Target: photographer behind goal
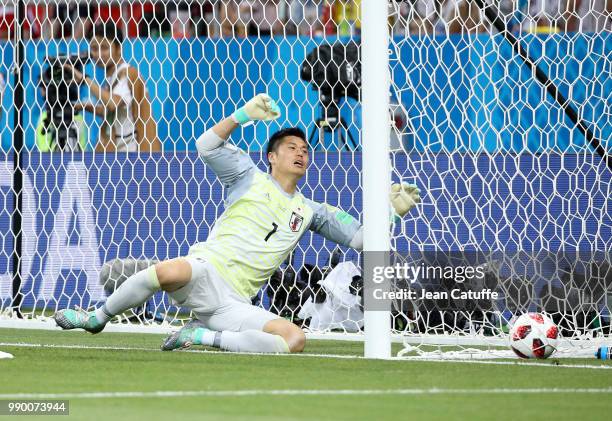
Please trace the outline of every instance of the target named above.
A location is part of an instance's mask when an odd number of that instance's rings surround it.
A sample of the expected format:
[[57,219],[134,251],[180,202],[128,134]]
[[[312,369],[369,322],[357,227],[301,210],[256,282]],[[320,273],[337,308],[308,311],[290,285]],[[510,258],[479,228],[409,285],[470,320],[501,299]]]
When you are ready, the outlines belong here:
[[108,152],[116,151],[123,152],[152,152],[161,150],[161,144],[157,136],[157,126],[152,114],[151,104],[144,80],[136,68],[125,62],[122,56],[123,33],[112,21],[97,23],[86,36],[90,41],[90,57],[95,65],[104,69],[106,77],[106,86],[101,86],[71,62],[64,63],[64,70],[70,73],[77,84],[85,84],[93,96],[98,100],[94,102],[78,102],[74,104],[75,112],[84,110],[103,118],[99,140],[95,151]]
[[82,69],[87,56],[83,55],[58,55],[45,58],[45,65],[40,75],[39,89],[44,101],[43,109],[36,127],[36,145],[39,151],[43,152],[66,151],[85,151],[87,144],[87,132],[81,111],[74,106],[79,97],[79,86],[73,79],[72,74],[64,69],[64,64],[69,63],[76,68]]

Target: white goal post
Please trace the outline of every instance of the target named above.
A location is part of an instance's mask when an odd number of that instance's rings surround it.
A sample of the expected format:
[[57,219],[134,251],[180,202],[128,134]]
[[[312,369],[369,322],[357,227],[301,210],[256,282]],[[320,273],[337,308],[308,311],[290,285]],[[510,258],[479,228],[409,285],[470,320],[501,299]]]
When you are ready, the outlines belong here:
[[[243,127],[230,139],[266,170],[265,145],[271,134],[282,127],[297,126],[305,131],[311,146],[311,164],[300,188],[306,197],[338,207],[364,222],[364,253],[360,254],[309,233],[252,302],[298,324],[313,338],[363,340],[367,358],[393,358],[392,343],[402,343],[401,358],[506,358],[511,322],[523,312],[546,312],[560,328],[560,357],[585,356],[612,340],[612,168],[612,79],[610,75],[612,24],[600,2],[516,2],[508,0],[326,0],[44,1],[6,1],[0,25],[0,327],[54,329],[52,314],[66,307],[96,308],[137,268],[186,254],[193,243],[205,240],[223,209],[223,186],[195,152],[195,138],[257,93],[266,92],[281,106],[280,120]],[[117,117],[116,109],[96,96],[97,89],[77,84],[62,68],[69,62],[105,90],[118,79],[96,63],[87,32],[104,22],[115,29],[107,47],[132,68],[139,80],[127,81],[118,92],[129,105],[128,114]],[[113,319],[107,331],[164,333],[180,328],[192,315],[174,305],[160,292],[142,305]],[[411,296],[371,303],[362,297],[378,285],[371,270],[378,265],[409,267],[423,271],[413,277],[394,275],[381,284],[391,292],[490,291],[498,295],[456,299],[448,306]],[[392,182],[414,183],[422,192],[422,202],[400,220],[393,218],[388,198]],[[467,283],[457,268],[469,266],[484,275]],[[449,279],[434,271],[452,268]]]
[[[390,76],[389,67],[389,50],[383,47],[389,44],[389,32],[386,24],[388,20],[388,8],[384,1],[366,0],[362,4],[362,73],[363,79],[362,106],[363,124],[362,128],[363,154],[366,158],[362,162],[364,253],[364,266],[368,267],[382,262],[368,262],[376,252],[388,252],[390,248],[389,220],[386,216],[390,214],[390,207],[388,198],[390,190],[390,167],[389,148],[390,134],[389,101]],[[374,358],[389,358],[391,354],[391,328],[390,309],[379,309],[375,312],[364,307],[365,357]],[[364,285],[371,282],[365,274]]]

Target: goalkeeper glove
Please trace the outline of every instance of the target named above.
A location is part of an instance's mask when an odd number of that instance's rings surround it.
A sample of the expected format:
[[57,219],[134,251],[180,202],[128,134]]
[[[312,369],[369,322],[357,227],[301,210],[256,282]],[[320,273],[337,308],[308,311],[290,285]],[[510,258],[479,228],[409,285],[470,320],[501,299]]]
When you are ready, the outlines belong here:
[[251,121],[258,120],[270,121],[276,119],[281,115],[280,110],[275,101],[266,94],[258,94],[250,100],[242,107],[235,111],[232,115],[235,122],[241,125],[243,125]]
[[420,202],[420,191],[416,185],[405,183],[396,183],[391,186],[390,200],[395,212],[398,216],[403,217],[406,213]]

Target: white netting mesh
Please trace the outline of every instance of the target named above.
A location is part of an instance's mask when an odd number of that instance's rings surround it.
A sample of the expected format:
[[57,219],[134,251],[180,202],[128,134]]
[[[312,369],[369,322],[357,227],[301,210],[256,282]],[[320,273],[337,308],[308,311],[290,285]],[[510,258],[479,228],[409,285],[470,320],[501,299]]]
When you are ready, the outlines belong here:
[[[333,69],[320,54],[318,62],[327,71],[330,92],[317,91],[299,75],[306,56],[321,44],[358,45],[360,38],[359,2],[324,0],[117,1],[27,2],[20,12],[17,2],[3,0],[0,7],[0,92],[2,96],[0,178],[0,308],[6,317],[44,318],[67,306],[95,307],[130,273],[153,262],[186,254],[191,243],[205,240],[214,221],[222,212],[222,186],[196,155],[195,138],[258,92],[266,92],[279,102],[284,116],[277,122],[246,127],[231,139],[250,153],[262,170],[267,165],[261,151],[271,133],[283,126],[299,126],[306,130],[314,149],[311,167],[300,190],[308,197],[340,207],[358,218],[361,214],[361,119],[358,89],[344,79],[334,80]],[[389,1],[393,178],[414,181],[424,193],[423,203],[394,228],[393,248],[401,254],[423,250],[500,252],[609,252],[612,242],[610,169],[563,111],[473,1],[460,0]],[[564,273],[549,274],[545,269],[520,273],[511,265],[490,274],[505,298],[484,312],[432,312],[406,302],[393,311],[393,328],[407,343],[406,354],[415,355],[441,345],[465,353],[465,348],[504,346],[509,320],[519,312],[538,310],[551,313],[567,338],[592,340],[610,334],[611,269],[605,261],[569,264]],[[604,148],[610,149],[610,68],[612,19],[606,1],[501,1],[493,2],[503,22],[566,98]],[[318,282],[330,272],[335,245],[309,234],[300,243],[292,257],[253,301],[313,331],[359,332],[362,327],[358,275],[345,266],[336,284]],[[159,294],[120,320],[134,326],[182,324],[189,312],[170,306],[166,296]],[[343,68],[352,75],[357,73],[351,47],[339,49]],[[18,292],[13,284],[14,261],[20,263],[21,283]],[[356,252],[341,249],[339,261],[358,261]],[[14,168],[22,169],[21,188]]]

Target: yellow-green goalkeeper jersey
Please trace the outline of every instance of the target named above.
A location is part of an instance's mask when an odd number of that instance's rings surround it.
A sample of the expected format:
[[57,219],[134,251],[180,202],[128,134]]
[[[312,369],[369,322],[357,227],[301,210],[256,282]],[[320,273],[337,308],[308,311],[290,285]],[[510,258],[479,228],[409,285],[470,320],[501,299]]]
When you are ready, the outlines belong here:
[[213,170],[225,187],[225,210],[212,229],[206,241],[192,245],[189,255],[201,255],[214,266],[219,275],[244,297],[253,297],[295,247],[306,230],[310,229],[341,245],[348,245],[360,228],[360,223],[350,215],[334,207],[311,201],[298,192],[292,195],[285,192],[271,176],[258,169],[246,152],[227,144],[201,154],[207,166]]

